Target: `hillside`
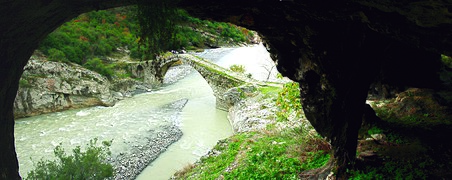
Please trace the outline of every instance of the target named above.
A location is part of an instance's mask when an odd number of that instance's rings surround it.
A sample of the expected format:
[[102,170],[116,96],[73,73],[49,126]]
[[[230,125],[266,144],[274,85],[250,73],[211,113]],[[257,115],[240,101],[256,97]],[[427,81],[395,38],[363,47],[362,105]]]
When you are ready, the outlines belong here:
[[[108,77],[115,75],[109,64],[106,57],[118,52],[125,53],[130,56],[132,60],[136,60],[153,59],[155,57],[148,57],[143,53],[144,49],[138,43],[140,39],[138,36],[139,27],[135,7],[123,7],[113,9],[90,12],[83,14],[61,26],[48,36],[40,45],[38,49],[52,61],[71,62],[84,66],[89,69],[96,71]],[[229,23],[209,21],[196,18],[190,16],[183,10],[177,10],[176,13],[178,23],[174,37],[174,41],[166,51],[171,51],[192,50],[225,46],[233,46],[240,45],[257,41],[255,32],[246,29]]]

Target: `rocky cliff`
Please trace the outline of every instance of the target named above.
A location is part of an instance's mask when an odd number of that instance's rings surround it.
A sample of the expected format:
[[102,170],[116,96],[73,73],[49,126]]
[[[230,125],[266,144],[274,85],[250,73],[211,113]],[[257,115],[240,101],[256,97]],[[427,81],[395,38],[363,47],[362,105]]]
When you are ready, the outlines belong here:
[[115,102],[110,89],[111,84],[108,79],[95,72],[89,70],[75,64],[71,64],[46,61],[37,56],[33,56],[25,67],[20,82],[20,87],[14,103],[14,115],[17,117],[22,117],[57,111],[74,108],[78,108],[90,106],[103,105],[111,105]]
[[[113,70],[123,74],[131,74],[131,77],[120,77],[114,76],[109,79],[98,73],[85,68],[77,64],[48,61],[47,58],[37,50],[24,68],[24,72],[20,80],[20,86],[14,104],[14,115],[16,118],[36,115],[70,109],[94,106],[111,106],[117,101],[141,93],[147,92],[159,86],[163,83],[153,78],[156,72],[152,71],[148,72],[149,68],[142,69],[143,65],[149,62],[133,62],[128,59],[123,59],[127,54],[121,54],[121,57],[107,57],[107,60],[111,63],[121,64]],[[179,70],[171,74],[170,81],[174,81],[186,75],[186,73]],[[170,67],[170,64],[165,71]]]

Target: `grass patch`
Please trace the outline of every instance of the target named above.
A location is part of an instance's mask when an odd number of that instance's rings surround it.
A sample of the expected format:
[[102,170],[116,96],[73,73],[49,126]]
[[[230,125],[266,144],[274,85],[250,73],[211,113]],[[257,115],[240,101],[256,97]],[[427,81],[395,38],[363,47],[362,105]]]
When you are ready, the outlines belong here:
[[190,166],[192,169],[176,174],[176,179],[215,179],[219,178],[232,179],[298,179],[300,173],[306,170],[318,168],[326,164],[330,158],[328,148],[324,150],[318,150],[326,143],[319,139],[313,140],[306,139],[306,134],[299,129],[294,129],[290,130],[276,131],[252,132],[240,133],[218,143],[208,156],[202,159],[194,166]]
[[260,87],[259,90],[262,94],[270,96],[274,96],[276,97],[281,90],[281,87],[273,86],[263,86],[265,87]]
[[[289,121],[277,122],[276,119],[272,119],[272,123],[267,124],[265,129],[258,132],[247,132],[239,133],[225,140],[220,141],[209,154],[193,165],[188,166],[179,172],[175,174],[175,179],[279,179],[299,179],[303,172],[324,167],[331,159],[330,153],[331,149],[330,145],[316,133],[312,126],[303,123],[299,125],[291,125]],[[272,84],[265,86],[259,86],[258,89],[260,93],[264,94],[264,99],[273,101],[277,107],[276,100],[280,95],[280,91],[285,90],[286,93],[289,90],[283,88],[281,84]],[[291,89],[295,92],[297,84],[290,84]],[[277,118],[273,115],[271,118]],[[303,121],[301,118],[297,120]]]
[[[438,103],[440,101],[433,91],[422,89],[409,89],[399,94],[397,98],[376,102],[371,105],[376,113],[382,119],[372,124],[363,126],[363,128],[360,132],[361,139],[358,146],[358,164],[354,170],[350,170],[351,179],[449,179],[452,175],[450,170],[452,167],[452,145],[441,139],[452,136],[452,130],[450,108]],[[373,134],[384,134],[386,138],[375,140],[371,139],[363,140]]]

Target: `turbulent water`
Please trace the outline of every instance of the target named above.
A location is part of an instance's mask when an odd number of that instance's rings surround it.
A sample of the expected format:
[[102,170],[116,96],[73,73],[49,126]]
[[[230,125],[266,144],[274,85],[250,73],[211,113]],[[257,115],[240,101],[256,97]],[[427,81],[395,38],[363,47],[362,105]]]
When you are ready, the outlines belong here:
[[[49,159],[53,157],[53,149],[61,143],[65,149],[69,150],[77,146],[85,146],[92,138],[99,138],[99,140],[113,140],[111,148],[113,156],[122,158],[122,160],[137,161],[147,158],[151,161],[160,154],[136,179],[168,179],[174,172],[195,161],[205,154],[220,140],[232,135],[232,130],[227,118],[228,113],[215,109],[215,98],[209,85],[196,71],[188,67],[179,67],[170,70],[163,87],[157,90],[120,101],[114,107],[96,107],[48,114],[16,120],[15,128],[16,148],[20,165],[20,171],[23,176],[33,167],[33,163],[42,158]],[[262,53],[262,46],[240,48],[223,48],[205,51],[197,54],[205,58],[212,59],[225,67],[229,67],[230,63],[235,64],[239,62],[251,63],[256,60],[255,56],[265,56],[265,66],[273,66],[268,61],[268,54]],[[162,145],[162,151],[167,150],[162,154],[155,152],[155,143],[172,144],[167,136],[173,137],[181,134],[177,131],[183,132],[182,138],[167,148]],[[255,78],[265,79],[268,75],[267,70],[254,71],[252,66],[247,66],[248,73],[252,73]],[[174,75],[188,69],[192,70],[181,79]],[[162,141],[154,142],[161,134],[165,135]],[[147,165],[142,162],[135,162],[142,167]],[[118,164],[131,162],[115,161]],[[251,53],[257,53],[254,57]]]

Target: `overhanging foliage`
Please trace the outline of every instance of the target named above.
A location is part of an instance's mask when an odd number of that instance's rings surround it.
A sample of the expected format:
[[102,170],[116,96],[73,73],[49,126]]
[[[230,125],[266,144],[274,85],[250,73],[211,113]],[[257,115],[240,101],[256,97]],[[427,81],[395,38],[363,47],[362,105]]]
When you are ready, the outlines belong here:
[[156,55],[170,48],[174,41],[175,34],[176,28],[177,10],[175,5],[178,1],[163,0],[158,1],[147,1],[142,3],[138,5],[137,15],[140,26],[139,30],[139,34],[140,38],[139,41],[140,45],[144,47],[145,53],[149,56]]

